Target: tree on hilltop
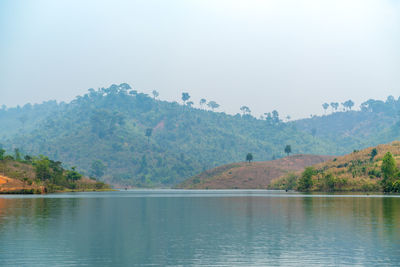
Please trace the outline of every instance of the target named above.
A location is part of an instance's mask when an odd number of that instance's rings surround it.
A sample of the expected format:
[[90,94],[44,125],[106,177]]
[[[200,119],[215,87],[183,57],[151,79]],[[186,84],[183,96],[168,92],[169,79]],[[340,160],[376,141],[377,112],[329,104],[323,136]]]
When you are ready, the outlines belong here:
[[351,110],[354,105],[354,102],[352,100],[348,100],[343,103],[341,104],[343,105],[345,109],[350,110]]
[[323,105],[322,103],[322,106],[326,114],[326,110],[329,108],[329,104],[328,103],[324,103]]
[[202,98],[199,103],[202,108],[203,108],[203,105],[206,104],[206,99]]
[[159,96],[159,95],[158,91],[154,90],[152,92],[154,100],[155,99]]
[[291,145],[286,145],[284,151],[289,157],[289,155],[292,151],[291,146]]
[[251,112],[250,108],[246,106],[243,106],[239,109],[242,111],[243,115],[247,115],[251,113]]
[[253,157],[252,153],[248,153],[246,156],[246,160],[249,164],[253,159]]
[[339,103],[337,102],[331,102],[330,104],[332,108],[332,112],[334,109],[336,112],[339,106]]
[[221,106],[214,101],[210,101],[207,105],[209,107],[214,111],[214,109],[219,108],[217,107]]
[[184,93],[183,91],[182,96],[181,98],[184,104],[185,106],[186,104],[186,100],[187,102],[190,98],[190,97],[189,93],[185,92]]

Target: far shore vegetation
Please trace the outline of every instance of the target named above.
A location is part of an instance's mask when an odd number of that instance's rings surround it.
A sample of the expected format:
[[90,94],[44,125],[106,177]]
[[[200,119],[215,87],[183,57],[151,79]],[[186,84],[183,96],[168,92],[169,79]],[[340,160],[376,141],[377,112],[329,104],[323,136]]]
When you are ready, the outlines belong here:
[[269,185],[269,189],[296,190],[302,192],[370,192],[400,193],[400,171],[397,163],[400,159],[400,142],[396,141],[390,144],[377,146],[360,151],[356,150],[352,153],[348,155],[337,157],[330,161],[308,167],[304,171],[296,173],[290,173],[280,178],[275,180]]
[[80,191],[91,191],[110,190],[110,187],[106,184],[93,178],[86,177],[77,171],[75,167],[68,169],[64,169],[62,162],[52,160],[45,156],[41,155],[39,156],[21,155],[19,149],[14,150],[14,155],[6,155],[4,149],[0,149],[0,193],[28,194],[41,193]]

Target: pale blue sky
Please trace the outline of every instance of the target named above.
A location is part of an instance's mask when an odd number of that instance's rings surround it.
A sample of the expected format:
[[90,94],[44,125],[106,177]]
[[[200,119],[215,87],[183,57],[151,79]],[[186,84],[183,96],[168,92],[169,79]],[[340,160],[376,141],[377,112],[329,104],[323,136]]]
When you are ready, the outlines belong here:
[[178,100],[182,91],[188,91],[197,105],[201,97],[221,103],[221,112],[238,113],[241,105],[248,105],[255,115],[276,109],[283,115],[290,115],[295,118],[303,117],[322,112],[321,104],[326,101],[342,102],[350,98],[358,104],[370,98],[384,99],[389,95],[400,96],[400,1],[373,0],[311,0],[307,1],[291,0],[181,0],[108,1],[92,0],[0,0],[0,104],[12,106],[52,99],[68,101],[90,88],[105,87],[113,83],[127,82],[139,90],[150,93],[154,89],[159,91],[161,99]]

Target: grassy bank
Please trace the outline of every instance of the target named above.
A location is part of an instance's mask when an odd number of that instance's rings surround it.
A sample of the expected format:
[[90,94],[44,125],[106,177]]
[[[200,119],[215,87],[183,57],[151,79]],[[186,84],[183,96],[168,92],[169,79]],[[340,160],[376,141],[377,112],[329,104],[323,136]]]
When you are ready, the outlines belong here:
[[400,172],[398,166],[400,159],[400,142],[396,141],[390,144],[380,145],[359,151],[355,151],[352,153],[344,156],[338,157],[326,162],[314,165],[301,172],[293,172],[272,181],[268,188],[270,189],[295,190],[305,192],[400,192]]

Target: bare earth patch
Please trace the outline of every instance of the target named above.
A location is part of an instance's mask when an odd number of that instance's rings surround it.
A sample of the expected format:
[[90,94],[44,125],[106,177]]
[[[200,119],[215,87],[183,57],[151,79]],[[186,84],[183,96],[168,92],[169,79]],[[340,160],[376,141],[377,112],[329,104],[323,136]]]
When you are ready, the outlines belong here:
[[178,188],[195,189],[266,189],[271,181],[289,172],[294,172],[303,170],[306,167],[332,159],[332,156],[308,155],[299,154],[271,161],[246,163],[246,162],[234,163],[218,167],[204,172],[185,181],[176,187]]

